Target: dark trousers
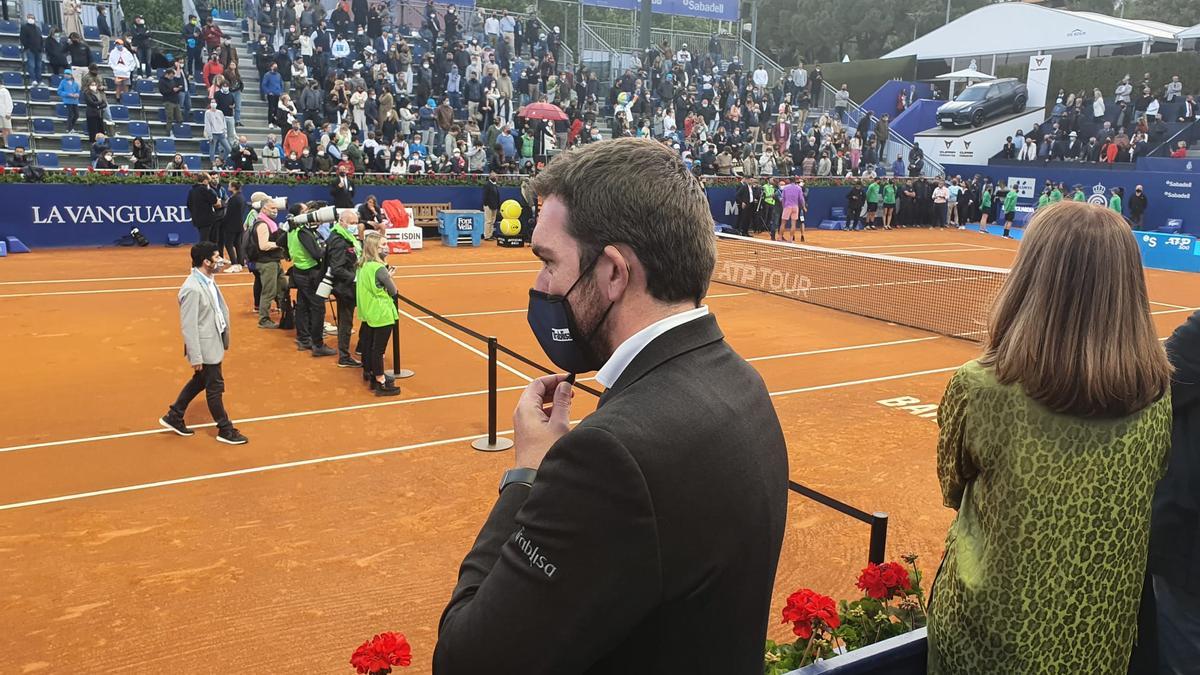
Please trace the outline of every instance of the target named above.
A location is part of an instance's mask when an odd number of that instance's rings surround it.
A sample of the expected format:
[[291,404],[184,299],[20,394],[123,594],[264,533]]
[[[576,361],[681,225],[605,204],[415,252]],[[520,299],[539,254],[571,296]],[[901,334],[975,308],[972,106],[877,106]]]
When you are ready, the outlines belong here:
[[256,265],[251,271],[254,277],[253,296],[254,298],[255,310],[258,310],[260,301],[262,284],[260,275]]
[[198,233],[198,242],[211,242],[216,243],[216,238],[219,234],[219,232],[213,232],[218,229],[213,226],[209,225],[194,224]]
[[384,354],[394,326],[386,326],[373,328],[363,323],[360,330],[360,342],[363,367],[365,376],[369,379],[374,379],[384,374]]
[[103,121],[101,117],[89,115],[86,118],[87,133],[89,141],[94,143],[97,134],[103,131]]
[[743,206],[739,208],[737,220],[737,229],[742,236],[750,236],[750,229],[756,215],[756,209],[752,206]]
[[202,72],[202,62],[201,51],[198,46],[197,48],[187,50],[186,58],[187,64],[185,72],[189,74],[194,80],[199,80]]
[[67,128],[68,132],[74,132],[78,119],[78,105],[70,105],[66,105],[67,119]]
[[316,294],[316,289],[320,282],[319,269],[315,268],[307,271],[293,270],[293,283],[297,290],[296,309],[295,307],[297,340],[302,345],[310,344],[314,348],[323,345],[324,325],[324,300]]
[[195,372],[192,377],[184,386],[175,402],[171,405],[169,415],[176,419],[182,420],[191,401],[203,390],[206,395],[206,401],[210,412],[219,430],[224,431],[234,428],[223,406],[224,381],[222,373],[221,364],[203,364],[201,370]]
[[219,250],[223,250],[228,253],[228,259],[231,264],[241,264],[242,260],[242,255],[240,249],[241,232],[240,227],[235,225],[235,229],[226,229],[222,228],[220,231]]
[[352,295],[345,299],[338,298],[336,315],[337,327],[337,347],[339,354],[339,359],[348,360],[353,358],[350,352],[350,344],[355,303],[355,299]]

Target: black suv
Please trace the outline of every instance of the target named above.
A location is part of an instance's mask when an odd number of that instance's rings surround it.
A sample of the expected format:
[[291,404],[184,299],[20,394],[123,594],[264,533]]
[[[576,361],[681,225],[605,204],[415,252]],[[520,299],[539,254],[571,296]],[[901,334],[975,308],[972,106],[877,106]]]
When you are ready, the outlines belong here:
[[1013,78],[1005,78],[972,85],[966,88],[956,99],[941,106],[937,111],[937,120],[942,127],[954,127],[964,125],[981,126],[987,118],[1011,112],[1016,113],[1024,110],[1028,97],[1026,85]]

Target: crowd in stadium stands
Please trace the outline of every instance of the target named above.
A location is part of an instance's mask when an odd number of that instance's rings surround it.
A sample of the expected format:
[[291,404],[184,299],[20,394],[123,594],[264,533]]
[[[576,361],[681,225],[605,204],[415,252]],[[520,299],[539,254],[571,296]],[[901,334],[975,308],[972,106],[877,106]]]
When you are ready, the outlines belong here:
[[[359,173],[525,173],[552,151],[617,136],[650,137],[671,145],[697,174],[838,176],[883,173],[894,166],[882,153],[889,137],[889,115],[864,116],[849,125],[850,93],[845,85],[827,97],[821,68],[799,65],[773,84],[762,65],[746,70],[736,55],[726,59],[716,34],[702,52],[683,44],[676,50],[666,41],[640,54],[605,94],[595,73],[583,66],[563,67],[560,27],[545,28],[536,18],[518,18],[505,12],[480,12],[481,31],[467,33],[455,7],[426,4],[420,36],[400,34],[386,4],[344,0],[327,14],[319,2],[274,3],[270,0],[245,0],[251,63],[239,63],[239,52],[215,21],[191,16],[180,33],[186,45],[184,58],[164,69],[158,83],[168,123],[183,122],[198,88],[208,95],[203,127],[213,167],[325,173],[342,163]],[[21,30],[30,78],[41,79],[41,55],[48,55],[55,74],[72,65],[75,83],[65,80],[57,92],[72,114],[83,104],[89,141],[95,144],[108,119],[108,96],[88,48],[75,34],[65,43],[56,30],[44,43],[38,26],[33,22]],[[149,33],[140,17],[129,35],[115,35],[102,13],[98,21],[103,41],[117,45],[103,56],[113,68],[118,97],[134,77],[151,75]],[[243,97],[257,95],[268,104],[269,124],[279,130],[263,142],[239,141]],[[567,121],[547,123],[516,116],[522,105],[549,102],[565,110]],[[246,92],[242,72],[252,66],[259,73],[259,92]],[[900,172],[919,174],[923,160],[919,149]],[[130,156],[126,166],[145,165],[144,158]],[[810,117],[814,100],[829,104]],[[93,160],[105,155],[103,142],[93,150]],[[70,114],[67,125],[73,131],[77,115]]]
[[[1200,118],[1194,94],[1185,94],[1178,74],[1162,85],[1155,84],[1150,73],[1145,73],[1140,86],[1141,95],[1135,98],[1131,75],[1127,75],[1115,86],[1112,99],[1106,100],[1101,89],[1095,88],[1090,95],[1085,91],[1069,93],[1059,89],[1049,119],[1038,129],[1027,132],[1019,131],[1007,138],[1000,158],[1021,161],[1069,161],[1111,164],[1129,162],[1148,155],[1170,138],[1168,122],[1190,123]],[[1181,140],[1171,151],[1173,157],[1186,157],[1187,143]]]

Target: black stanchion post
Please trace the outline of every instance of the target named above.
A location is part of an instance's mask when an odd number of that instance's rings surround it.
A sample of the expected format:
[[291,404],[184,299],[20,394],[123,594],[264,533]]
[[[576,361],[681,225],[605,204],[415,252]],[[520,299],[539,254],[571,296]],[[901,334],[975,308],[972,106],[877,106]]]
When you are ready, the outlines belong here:
[[[400,337],[399,318],[398,316],[396,322],[393,328],[392,343],[392,351],[393,369],[389,374],[395,379],[404,379],[414,376],[413,371],[401,368],[400,359],[400,350],[399,345]],[[397,309],[400,302],[396,299]]]
[[872,514],[871,523],[870,543],[869,554],[869,562],[877,564],[881,564],[885,561],[888,523],[888,514],[884,512],[876,512]]
[[513,441],[508,438],[498,438],[497,433],[497,410],[498,386],[497,381],[498,343],[496,337],[488,337],[488,433],[487,437],[475,440],[472,444],[473,448],[480,451],[493,452],[505,450],[513,446]]

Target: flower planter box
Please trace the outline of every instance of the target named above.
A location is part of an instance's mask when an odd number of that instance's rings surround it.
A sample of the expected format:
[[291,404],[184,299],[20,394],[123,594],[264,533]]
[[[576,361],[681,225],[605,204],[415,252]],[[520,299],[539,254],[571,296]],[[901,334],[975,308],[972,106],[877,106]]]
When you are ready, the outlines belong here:
[[926,627],[828,659],[821,660],[788,673],[786,675],[925,675],[927,655]]

